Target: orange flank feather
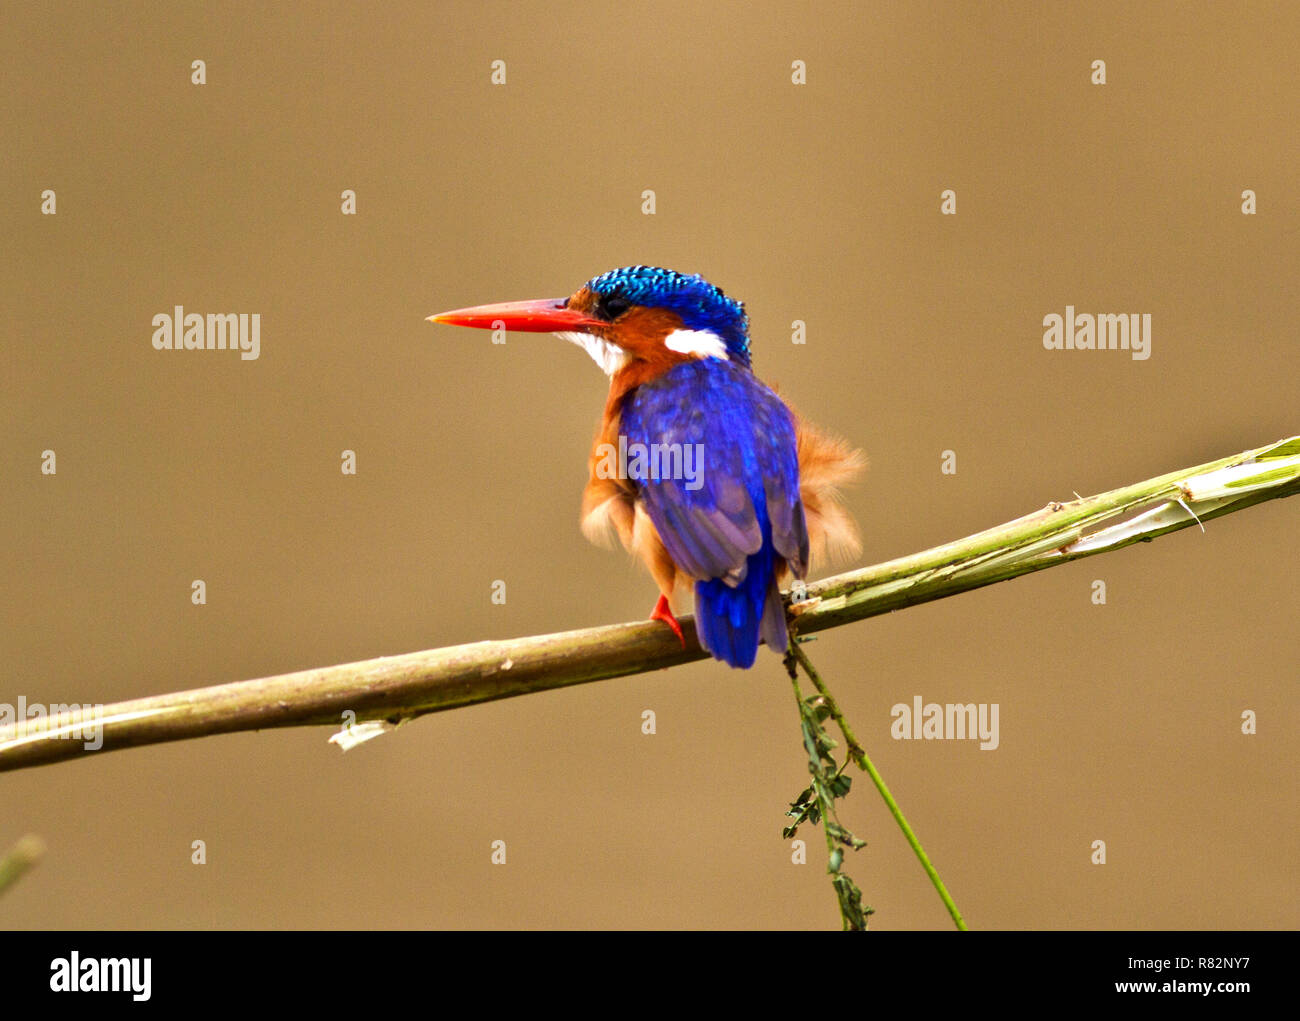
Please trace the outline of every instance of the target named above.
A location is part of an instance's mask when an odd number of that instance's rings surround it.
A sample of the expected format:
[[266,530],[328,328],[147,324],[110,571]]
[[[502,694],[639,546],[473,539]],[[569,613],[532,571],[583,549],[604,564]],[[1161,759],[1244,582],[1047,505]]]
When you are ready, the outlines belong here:
[[843,562],[855,559],[861,552],[860,536],[855,522],[843,505],[840,493],[841,488],[856,481],[866,468],[867,459],[861,450],[852,447],[842,438],[825,433],[795,413],[797,452],[800,474],[800,490],[809,536],[811,562]]

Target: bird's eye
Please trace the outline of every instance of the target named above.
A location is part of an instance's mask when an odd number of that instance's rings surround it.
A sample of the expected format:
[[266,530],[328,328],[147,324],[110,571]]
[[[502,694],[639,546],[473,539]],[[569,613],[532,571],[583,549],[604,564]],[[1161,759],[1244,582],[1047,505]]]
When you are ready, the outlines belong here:
[[600,317],[611,321],[626,312],[631,306],[631,301],[620,295],[616,293],[602,296],[597,304],[597,312]]

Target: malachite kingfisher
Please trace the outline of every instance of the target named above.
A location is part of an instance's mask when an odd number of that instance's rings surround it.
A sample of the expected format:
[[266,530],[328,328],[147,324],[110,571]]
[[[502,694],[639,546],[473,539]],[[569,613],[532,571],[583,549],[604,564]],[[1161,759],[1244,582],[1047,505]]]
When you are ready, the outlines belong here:
[[858,553],[858,530],[840,502],[839,487],[862,471],[862,453],[804,421],[752,372],[748,318],[743,305],[701,277],[654,267],[632,266],[597,275],[567,298],[500,303],[449,311],[429,317],[432,322],[489,329],[553,333],[584,348],[611,380],[604,411],[589,460],[589,478],[582,499],[582,530],[597,543],[616,532],[625,547],[644,561],[662,593],[650,618],[666,623],[686,645],[672,606],[680,588],[693,586],[696,629],[702,648],[735,668],[753,665],[760,639],[779,654],[787,650],[789,638],[779,585],[788,573],[805,579],[812,555]]

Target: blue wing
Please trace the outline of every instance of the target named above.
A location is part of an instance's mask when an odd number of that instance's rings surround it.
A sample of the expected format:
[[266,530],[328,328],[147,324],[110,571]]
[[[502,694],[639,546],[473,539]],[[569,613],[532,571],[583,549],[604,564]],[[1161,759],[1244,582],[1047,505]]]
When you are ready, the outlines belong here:
[[[806,574],[809,540],[800,495],[795,429],[790,410],[745,367],[713,358],[685,362],[633,391],[624,403],[620,427],[629,451],[628,473],[668,553],[683,572],[696,579],[696,619],[701,643],[716,657],[741,668],[753,665],[760,636],[776,651],[785,651],[787,636],[777,581],[778,562],[785,561],[798,578]],[[638,466],[636,451],[647,452]]]

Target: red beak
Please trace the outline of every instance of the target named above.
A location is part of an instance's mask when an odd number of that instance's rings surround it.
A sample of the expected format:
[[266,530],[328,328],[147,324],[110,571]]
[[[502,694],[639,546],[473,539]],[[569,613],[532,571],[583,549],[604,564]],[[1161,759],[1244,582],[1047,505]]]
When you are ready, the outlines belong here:
[[527,332],[559,332],[581,330],[591,326],[607,326],[608,324],[585,313],[568,307],[566,298],[497,303],[449,311],[428,317],[428,321],[453,325],[490,329],[499,328],[498,323],[507,330]]

